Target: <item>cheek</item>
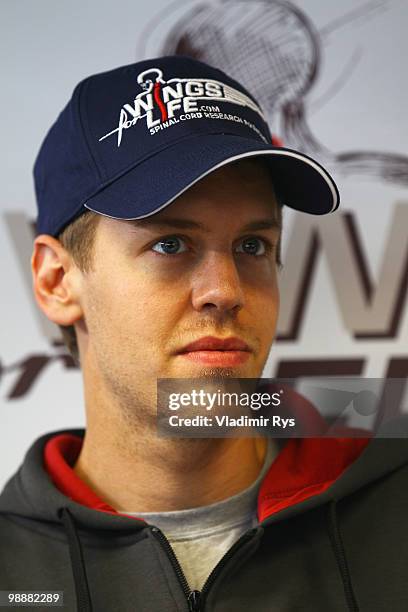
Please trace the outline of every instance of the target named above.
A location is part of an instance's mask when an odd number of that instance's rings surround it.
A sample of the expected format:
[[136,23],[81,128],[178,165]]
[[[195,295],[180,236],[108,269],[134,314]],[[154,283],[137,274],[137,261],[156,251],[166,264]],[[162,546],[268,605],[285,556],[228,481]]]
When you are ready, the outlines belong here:
[[160,283],[150,275],[140,274],[120,274],[116,271],[99,279],[88,287],[84,312],[90,341],[99,344],[101,349],[110,352],[120,346],[122,351],[142,352],[150,352],[160,349],[165,344],[180,318],[183,307],[179,294],[173,290],[171,286]]
[[273,336],[275,331],[279,312],[280,298],[278,287],[279,286],[276,285],[269,287],[258,293],[255,307],[256,311],[255,315],[259,325],[266,337]]

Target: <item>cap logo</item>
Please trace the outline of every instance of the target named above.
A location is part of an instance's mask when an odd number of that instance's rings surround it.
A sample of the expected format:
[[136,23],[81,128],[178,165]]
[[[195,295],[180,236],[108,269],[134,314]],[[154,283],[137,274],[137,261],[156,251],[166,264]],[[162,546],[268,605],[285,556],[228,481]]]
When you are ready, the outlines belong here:
[[253,129],[263,141],[268,142],[264,135],[253,123],[237,115],[222,112],[217,105],[209,105],[205,102],[226,102],[249,108],[258,114],[262,120],[266,121],[261,109],[253,100],[242,92],[222,82],[211,79],[189,79],[173,78],[167,81],[163,80],[163,72],[158,68],[151,68],[140,73],[137,78],[137,82],[142,90],[135,98],[132,103],[126,103],[120,108],[118,126],[100,138],[99,142],[115,134],[117,135],[117,148],[121,145],[124,131],[136,125],[139,120],[143,118],[151,136],[185,120],[208,119],[219,119],[241,123]]

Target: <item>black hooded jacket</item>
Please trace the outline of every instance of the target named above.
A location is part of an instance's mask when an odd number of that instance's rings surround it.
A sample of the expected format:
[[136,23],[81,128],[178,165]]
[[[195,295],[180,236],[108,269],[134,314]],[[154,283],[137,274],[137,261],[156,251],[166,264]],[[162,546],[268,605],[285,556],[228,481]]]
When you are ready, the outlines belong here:
[[[352,612],[407,612],[408,606],[408,441],[404,439],[374,439],[361,447],[355,459],[346,461],[346,466],[329,486],[322,487],[315,474],[330,473],[331,461],[337,461],[341,446],[323,439],[316,448],[332,448],[325,466],[321,456],[315,458],[320,464],[319,472],[314,472],[314,482],[306,483],[302,494],[294,492],[290,504],[282,502],[287,494],[284,489],[276,490],[267,475],[260,491],[258,526],[244,534],[226,554],[211,574],[201,592],[191,592],[167,539],[155,526],[125,515],[88,507],[73,500],[58,489],[44,466],[44,446],[50,438],[64,432],[52,432],[36,440],[27,453],[19,470],[7,483],[0,497],[0,590],[64,591],[64,610],[85,612],[187,612],[191,611],[214,612]],[[294,459],[302,459],[301,448],[311,443],[303,441],[295,449]],[[69,430],[67,434],[83,437],[84,430]],[[348,454],[358,441],[349,441],[346,445]]]

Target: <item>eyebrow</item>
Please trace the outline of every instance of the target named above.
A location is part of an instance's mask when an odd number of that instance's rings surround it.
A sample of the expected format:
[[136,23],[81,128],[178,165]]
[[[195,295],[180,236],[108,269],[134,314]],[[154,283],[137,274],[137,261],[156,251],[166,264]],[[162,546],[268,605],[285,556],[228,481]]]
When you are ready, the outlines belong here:
[[[131,220],[133,225],[137,227],[143,227],[147,226],[152,227],[170,227],[184,229],[200,229],[208,233],[211,231],[204,225],[195,221],[183,218],[168,218],[160,220],[157,220],[153,218],[146,218],[142,219]],[[281,224],[278,220],[271,218],[266,218],[252,221],[241,228],[241,231],[252,231],[270,229],[276,229],[281,230]]]

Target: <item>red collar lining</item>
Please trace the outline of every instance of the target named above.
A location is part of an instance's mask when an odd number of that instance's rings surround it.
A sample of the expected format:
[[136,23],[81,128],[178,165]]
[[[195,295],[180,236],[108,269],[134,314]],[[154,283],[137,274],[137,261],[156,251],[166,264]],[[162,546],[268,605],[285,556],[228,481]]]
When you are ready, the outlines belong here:
[[[369,442],[369,438],[295,438],[289,440],[271,466],[261,485],[258,498],[258,518],[260,522],[277,512],[327,490],[344,471],[360,454]],[[50,477],[58,489],[66,496],[78,503],[92,509],[113,514],[122,514],[106,503],[74,472],[73,467],[80,452],[83,441],[81,437],[67,433],[56,435],[47,441],[44,451],[44,465]],[[332,468],[328,471],[326,467],[329,462]]]

